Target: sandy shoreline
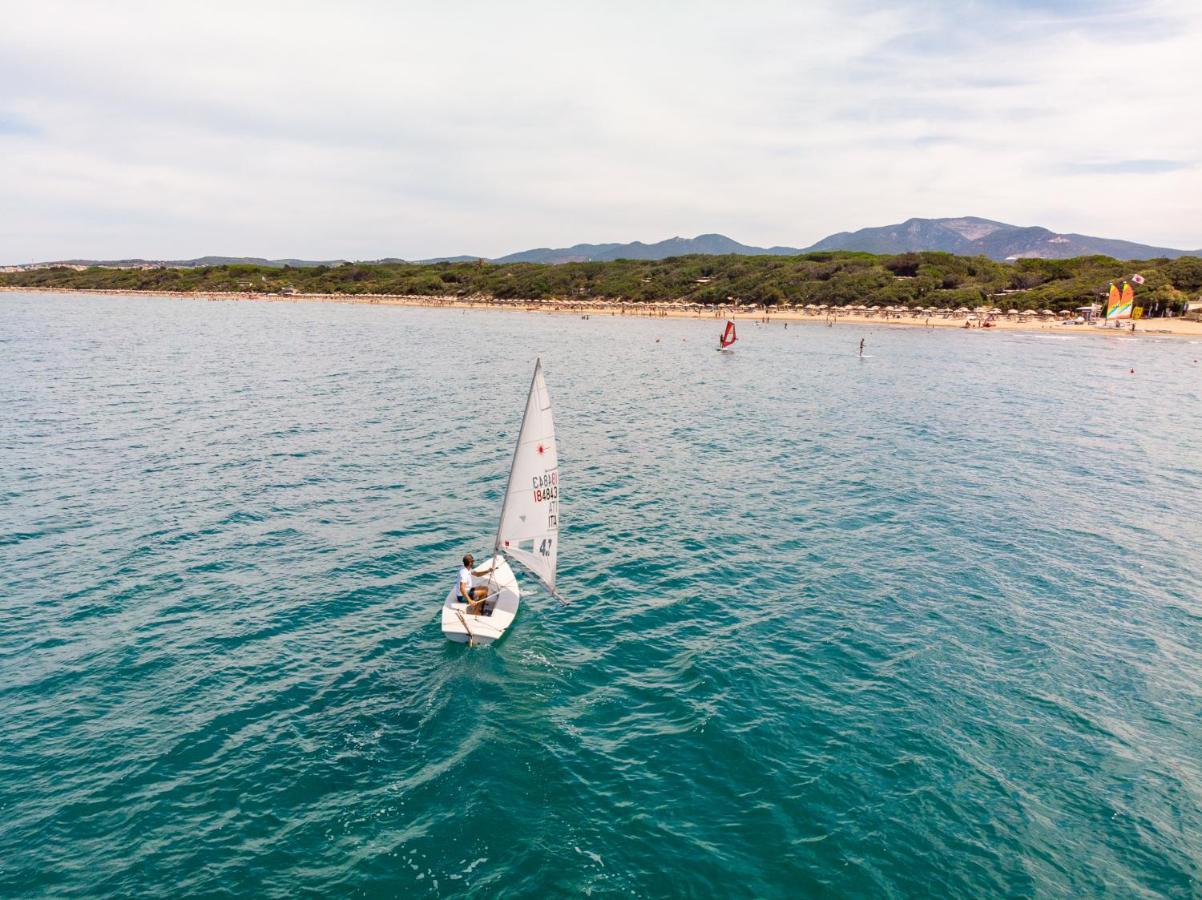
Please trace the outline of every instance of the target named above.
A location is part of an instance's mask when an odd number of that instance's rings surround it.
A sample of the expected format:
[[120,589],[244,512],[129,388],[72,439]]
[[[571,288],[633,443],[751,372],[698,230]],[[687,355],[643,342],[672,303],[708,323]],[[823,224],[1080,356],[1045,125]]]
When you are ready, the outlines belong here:
[[[701,310],[661,303],[608,303],[604,301],[590,301],[586,306],[558,300],[501,301],[487,298],[451,298],[436,296],[311,294],[282,295],[247,292],[188,292],[0,286],[0,292],[47,293],[72,293],[86,295],[129,295],[221,301],[246,301],[282,303],[313,302],[462,309],[489,309],[569,315],[644,318],[693,318],[751,320],[797,323],[822,326],[865,325],[963,329],[969,315],[951,312],[947,315],[865,313],[860,311],[828,310],[815,312],[799,309],[764,311]],[[1122,329],[1085,325],[1064,325],[1058,321],[1039,317],[998,315],[988,330],[1054,333],[1060,334],[1131,335],[1130,322],[1124,322]],[[1202,337],[1202,323],[1178,318],[1137,320],[1134,335]]]

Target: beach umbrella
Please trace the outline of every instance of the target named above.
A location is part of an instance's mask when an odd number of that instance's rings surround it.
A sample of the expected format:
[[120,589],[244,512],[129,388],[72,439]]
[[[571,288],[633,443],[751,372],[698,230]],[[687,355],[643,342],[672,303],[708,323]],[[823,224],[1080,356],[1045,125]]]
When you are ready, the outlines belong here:
[[1044,316],[1055,316],[1055,312],[1050,309],[1043,309],[1040,314]]
[[962,306],[955,310],[955,312],[960,313],[967,313],[972,311],[969,308]]
[[1009,315],[1017,315],[1019,314],[1019,310],[1012,308],[1008,310],[1007,310],[1006,314]]

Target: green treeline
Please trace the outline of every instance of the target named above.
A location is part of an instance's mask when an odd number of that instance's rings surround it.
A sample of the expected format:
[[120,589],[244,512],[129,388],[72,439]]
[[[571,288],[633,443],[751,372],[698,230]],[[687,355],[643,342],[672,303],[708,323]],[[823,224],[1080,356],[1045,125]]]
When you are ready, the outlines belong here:
[[227,265],[190,269],[51,268],[0,274],[0,285],[54,288],[185,291],[230,291],[465,296],[523,299],[597,299],[648,302],[684,301],[711,305],[737,301],[770,305],[916,305],[949,308],[987,304],[1009,309],[1068,309],[1103,300],[1107,284],[1140,272],[1147,282],[1137,288],[1137,306],[1178,308],[1202,290],[1202,258],[1189,257],[1132,262],[1097,256],[1060,260],[1025,259],[1012,263],[933,252],[880,256],[862,253],[822,253],[793,256],[685,256],[655,261],[623,260],[552,265],[521,263],[348,264],[300,268]]

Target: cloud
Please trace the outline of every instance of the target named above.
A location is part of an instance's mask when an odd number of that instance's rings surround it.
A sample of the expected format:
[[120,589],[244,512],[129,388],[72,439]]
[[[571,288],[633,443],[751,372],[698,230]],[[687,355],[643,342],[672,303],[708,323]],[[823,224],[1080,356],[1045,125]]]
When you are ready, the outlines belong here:
[[[612,3],[596,9],[556,3],[155,3],[120,0],[100,7],[44,0],[21,5],[0,36],[0,192],[7,212],[0,226],[0,262],[69,257],[192,256],[207,253],[354,258],[435,256],[463,252],[497,255],[526,247],[721,231],[747,243],[805,245],[829,233],[926,215],[971,214],[1174,246],[1196,246],[1202,178],[1193,160],[1202,125],[1184,113],[1202,91],[1195,49],[1202,36],[1202,11],[1188,3],[977,2],[967,6],[929,3]],[[1102,178],[1108,190],[1139,189],[1142,203],[1119,211],[1095,186]]]
[[1156,159],[1129,159],[1100,162],[1068,162],[1059,167],[1059,171],[1069,174],[1127,175],[1134,174],[1161,174],[1178,172],[1191,168],[1195,163],[1184,161]]
[[0,137],[7,136],[34,136],[39,134],[39,130],[31,123],[19,116],[6,114],[0,110]]

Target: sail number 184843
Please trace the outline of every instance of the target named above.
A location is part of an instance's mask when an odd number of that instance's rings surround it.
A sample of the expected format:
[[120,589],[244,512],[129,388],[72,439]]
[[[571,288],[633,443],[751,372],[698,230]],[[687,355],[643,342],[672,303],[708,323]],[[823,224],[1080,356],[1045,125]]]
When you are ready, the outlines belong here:
[[558,499],[557,470],[532,478],[534,498],[535,502]]
[[558,528],[558,477],[557,470],[553,470],[532,478],[534,499],[536,503],[546,503],[547,519],[547,530],[554,530]]

